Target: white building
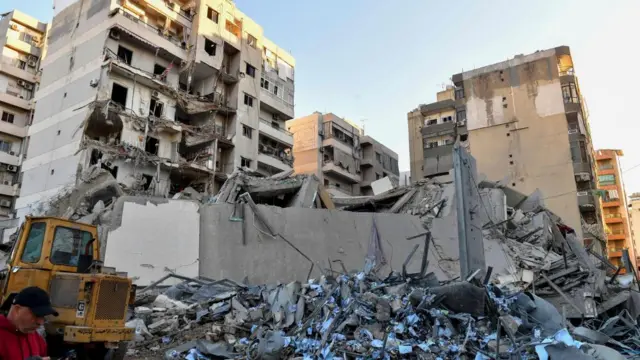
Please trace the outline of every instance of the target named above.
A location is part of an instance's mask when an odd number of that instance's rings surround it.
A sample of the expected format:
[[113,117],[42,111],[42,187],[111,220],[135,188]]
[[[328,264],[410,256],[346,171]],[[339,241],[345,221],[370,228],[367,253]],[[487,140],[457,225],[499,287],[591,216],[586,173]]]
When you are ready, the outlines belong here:
[[20,168],[26,151],[28,126],[31,120],[34,107],[32,99],[39,80],[39,73],[40,59],[44,50],[44,40],[48,25],[14,9],[10,12],[0,15],[0,219],[7,219],[12,217],[12,207],[20,192]]
[[76,181],[79,173],[94,163],[110,170],[118,181],[143,193],[168,196],[188,186],[213,194],[235,167],[245,166],[267,174],[291,169],[293,137],[284,128],[284,122],[293,117],[295,59],[263,36],[263,29],[240,11],[228,0],[173,1],[147,0],[77,0],[64,9],[58,9],[50,28],[40,88],[36,97],[35,115],[29,133],[31,140],[23,167],[23,187],[16,205],[20,216],[27,214],[32,205]]

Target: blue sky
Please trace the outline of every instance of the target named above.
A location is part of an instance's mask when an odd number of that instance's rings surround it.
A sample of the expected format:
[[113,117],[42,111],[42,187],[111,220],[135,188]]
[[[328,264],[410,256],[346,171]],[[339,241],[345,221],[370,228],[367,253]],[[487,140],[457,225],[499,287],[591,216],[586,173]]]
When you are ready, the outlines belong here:
[[[384,1],[380,0],[236,0],[238,7],[261,25],[270,39],[291,52],[296,59],[296,116],[304,116],[314,111],[333,112],[361,124],[360,120],[365,119],[365,131],[399,153],[401,170],[409,169],[407,125],[406,114],[421,103],[434,102],[436,94],[454,73],[505,60],[521,53],[528,53],[561,45],[570,45],[583,94],[587,100],[595,148],[619,148],[624,151],[623,166],[627,192],[640,191],[640,166],[630,169],[640,163],[640,119],[636,107],[640,72],[636,67],[640,62],[640,43],[637,38],[640,33],[640,0],[563,0],[559,1],[465,0],[450,2],[423,0]],[[52,16],[52,0],[2,0],[0,7],[7,10],[15,7],[46,21]],[[68,0],[56,0],[59,4]]]

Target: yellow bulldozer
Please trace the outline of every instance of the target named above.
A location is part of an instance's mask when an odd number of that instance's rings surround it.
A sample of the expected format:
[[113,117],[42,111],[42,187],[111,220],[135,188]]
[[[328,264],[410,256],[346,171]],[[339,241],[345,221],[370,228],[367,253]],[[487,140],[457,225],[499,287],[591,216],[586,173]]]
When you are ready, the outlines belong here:
[[54,357],[84,359],[123,359],[126,352],[126,342],[133,339],[134,329],[125,327],[128,308],[135,298],[135,287],[126,275],[116,273],[114,269],[105,268],[99,260],[100,247],[96,227],[60,218],[50,217],[27,217],[20,230],[11,250],[7,264],[0,272],[0,309],[6,312],[11,305],[13,297],[22,289],[29,286],[38,286],[49,293],[53,307],[58,311],[59,316],[46,319],[45,330],[50,356]]

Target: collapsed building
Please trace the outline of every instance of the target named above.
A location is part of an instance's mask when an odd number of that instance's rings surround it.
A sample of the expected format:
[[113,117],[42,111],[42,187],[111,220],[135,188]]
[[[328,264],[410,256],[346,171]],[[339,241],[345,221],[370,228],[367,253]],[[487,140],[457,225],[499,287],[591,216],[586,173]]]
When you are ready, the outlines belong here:
[[77,0],[57,14],[52,22],[32,127],[27,157],[23,164],[23,181],[21,196],[16,205],[19,218],[30,212],[30,206],[74,183],[85,170],[95,165],[110,172],[118,182],[144,195],[171,196],[188,186],[208,194],[215,194],[231,172],[239,165],[269,175],[292,169],[292,135],[285,130],[285,120],[293,118],[295,60],[263,35],[263,29],[227,0],[152,2],[133,0]]

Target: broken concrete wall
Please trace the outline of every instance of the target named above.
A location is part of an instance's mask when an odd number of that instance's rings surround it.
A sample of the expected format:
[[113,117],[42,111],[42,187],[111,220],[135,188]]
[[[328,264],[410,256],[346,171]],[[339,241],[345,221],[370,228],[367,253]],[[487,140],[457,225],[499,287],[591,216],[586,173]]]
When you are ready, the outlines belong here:
[[114,207],[109,234],[106,242],[105,265],[115,267],[119,271],[126,271],[138,285],[147,285],[171,272],[185,276],[194,277],[198,275],[198,255],[200,236],[200,222],[198,206],[197,202],[182,200],[152,199],[140,197],[121,197]]
[[[329,268],[328,260],[341,260],[349,270],[363,269],[369,246],[374,218],[377,225],[383,254],[390,266],[385,266],[380,273],[386,275],[390,270],[401,271],[403,262],[416,244],[421,244],[408,267],[409,272],[419,271],[423,250],[422,245],[424,241],[422,237],[410,241],[405,239],[425,232],[418,218],[409,215],[361,213],[297,208],[281,208],[259,205],[258,209],[275,232],[281,234],[305,254],[324,268]],[[263,283],[286,282],[297,280],[304,281],[312,264],[282,239],[271,237],[248,206],[244,206],[244,221],[230,221],[235,209],[233,204],[202,205],[201,212],[200,275],[216,279],[227,278],[241,282],[247,276],[250,283]],[[310,277],[318,278],[321,274],[317,266]],[[333,269],[342,269],[338,263],[332,263]]]

